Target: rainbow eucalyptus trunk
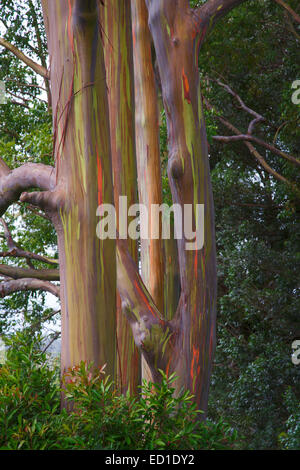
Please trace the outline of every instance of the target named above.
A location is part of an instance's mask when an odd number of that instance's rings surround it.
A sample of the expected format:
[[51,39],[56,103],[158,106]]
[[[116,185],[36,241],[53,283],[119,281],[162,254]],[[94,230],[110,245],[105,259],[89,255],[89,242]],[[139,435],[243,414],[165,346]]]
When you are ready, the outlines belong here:
[[[159,116],[155,80],[151,52],[151,36],[148,26],[148,11],[144,0],[132,0],[132,18],[134,66],[135,100],[137,164],[138,178],[139,202],[147,207],[148,213],[148,227],[154,228],[151,219],[151,208],[153,204],[162,204],[161,168],[160,157],[159,132]],[[156,227],[159,234],[159,239],[141,238],[141,268],[142,278],[156,305],[162,313],[164,309],[164,268],[163,245],[161,237],[161,227]],[[142,377],[147,380],[152,379],[147,363],[143,359],[142,364]]]
[[58,237],[61,289],[62,331],[62,351],[61,356],[62,372],[81,361],[94,362],[95,367],[106,365],[106,372],[114,378],[116,349],[115,345],[116,263],[115,240],[100,240],[96,234],[97,221],[96,210],[101,203],[114,203],[113,194],[109,120],[103,51],[98,18],[98,0],[42,1],[48,42],[53,115],[55,164],[55,185],[51,191],[26,194],[23,199],[43,207],[51,216],[56,228]]
[[[197,406],[206,412],[211,371],[215,346],[216,312],[216,288],[217,282],[213,199],[211,186],[207,142],[199,80],[198,59],[199,49],[208,31],[216,21],[244,0],[210,0],[195,10],[190,9],[188,0],[146,0],[149,16],[149,23],[154,43],[161,81],[163,101],[167,119],[169,150],[168,175],[173,199],[185,217],[179,223],[176,219],[178,260],[180,283],[180,296],[175,315],[168,308],[166,317],[161,313],[138,273],[125,244],[118,242],[118,280],[123,309],[132,328],[136,343],[145,357],[153,380],[161,380],[160,369],[168,374],[175,373],[178,378],[176,382],[176,393],[183,387],[189,389],[194,395]],[[166,246],[165,257],[172,256],[174,245],[170,243]],[[165,276],[176,280],[176,266]],[[191,237],[197,233],[196,240],[191,243]],[[181,228],[183,235],[178,237]],[[174,290],[171,295],[174,303]]]
[[[131,9],[130,0],[111,0],[102,6],[100,19],[103,30],[104,55],[106,64],[108,93],[110,116],[111,142],[115,205],[117,216],[117,228],[119,232],[119,196],[127,196],[127,205],[123,209],[124,215],[126,215],[130,206],[138,202],[135,138],[135,113],[133,67],[131,16]],[[135,344],[131,329],[126,318],[122,312],[120,298],[117,294],[117,330],[116,334],[117,342],[117,378],[123,392],[129,389],[133,393],[137,393],[140,382],[140,354]],[[129,239],[128,243],[129,251],[136,264],[138,263],[138,253],[137,240]]]
[[[134,71],[135,94],[136,128],[137,160],[139,197],[139,202],[148,208],[148,226],[151,227],[151,204],[162,204],[161,168],[159,138],[159,121],[158,102],[151,53],[151,37],[148,25],[148,12],[144,0],[132,0],[133,29]],[[141,239],[141,261],[142,277],[158,308],[162,313],[164,306],[164,280],[163,245],[162,239],[149,239]],[[158,226],[157,231],[161,234],[161,230]]]
[[188,239],[184,236],[178,240],[178,246],[181,292],[178,308],[174,321],[178,329],[174,347],[174,353],[170,359],[170,369],[179,376],[178,385],[188,387],[195,395],[199,408],[206,411],[215,340],[216,300],[216,287],[217,283],[213,202],[209,166],[207,141],[199,82],[198,59],[200,36],[197,32],[187,0],[178,0],[174,9],[174,2],[169,0],[147,0],[149,12],[149,23],[154,43],[161,81],[164,106],[166,111],[169,145],[168,175],[173,201],[181,206],[183,211],[186,204],[191,204],[194,231],[201,221],[197,220],[197,204],[204,204],[204,245],[202,249],[187,250]]

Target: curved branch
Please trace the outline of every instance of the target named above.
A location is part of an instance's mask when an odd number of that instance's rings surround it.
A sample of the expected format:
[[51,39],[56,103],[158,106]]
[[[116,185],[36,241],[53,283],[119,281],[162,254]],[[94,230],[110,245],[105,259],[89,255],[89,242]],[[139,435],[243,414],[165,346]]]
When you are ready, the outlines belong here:
[[249,123],[247,134],[251,135],[253,131],[256,124],[260,122],[264,122],[265,118],[261,115],[247,106],[240,96],[235,92],[233,91],[229,85],[223,83],[219,80],[213,80],[208,78],[208,80],[211,80],[215,82],[222,87],[237,100],[240,105],[241,108],[249,114],[255,118]]
[[28,57],[16,47],[4,39],[5,38],[0,37],[0,46],[4,47],[11,52],[19,59],[33,70],[44,78],[49,79],[48,69],[37,63]]
[[0,217],[10,205],[18,200],[22,192],[28,189],[34,188],[38,188],[44,191],[49,191],[55,187],[55,173],[53,167],[42,164],[28,163],[21,166],[11,171],[2,159],[0,165]]
[[256,143],[256,144],[265,148],[275,154],[284,158],[291,163],[292,163],[300,168],[300,160],[278,149],[272,145],[254,136],[247,134],[238,134],[231,136],[213,136],[214,140],[221,142],[226,143],[237,141],[246,141]]
[[59,287],[54,284],[50,282],[32,278],[21,278],[23,279],[18,279],[3,281],[0,284],[0,296],[3,297],[7,296],[19,291],[30,291],[41,290],[46,291],[50,293],[59,298],[60,296],[60,291]]
[[232,9],[249,0],[208,0],[205,4],[192,11],[195,16],[197,25],[199,30],[207,32],[212,29],[217,21],[231,11]]
[[59,281],[60,277],[59,270],[55,269],[30,269],[18,267],[7,265],[0,264],[0,274],[7,277],[14,279],[30,278],[37,279],[43,281]]

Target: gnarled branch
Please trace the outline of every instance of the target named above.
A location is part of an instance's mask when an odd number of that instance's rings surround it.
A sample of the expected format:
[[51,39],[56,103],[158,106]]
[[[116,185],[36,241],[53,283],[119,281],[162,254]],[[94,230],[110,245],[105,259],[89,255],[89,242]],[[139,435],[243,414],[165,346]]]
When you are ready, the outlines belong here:
[[10,170],[3,160],[0,160],[0,215],[2,215],[10,205],[18,200],[22,192],[28,189],[34,188],[38,188],[44,191],[49,191],[55,188],[55,173],[53,167],[42,164],[34,163],[27,163],[13,170]]
[[235,92],[232,89],[229,85],[223,83],[219,80],[213,80],[209,78],[207,79],[215,82],[223,88],[232,96],[237,100],[241,108],[242,109],[249,114],[254,118],[250,123],[246,134],[242,133],[238,135],[234,130],[235,136],[214,136],[214,140],[225,143],[236,141],[245,141],[252,142],[256,144],[265,148],[275,154],[285,159],[296,166],[300,167],[300,160],[293,156],[279,149],[273,145],[268,143],[263,140],[252,135],[255,125],[261,122],[266,121],[264,117],[252,109],[248,107],[239,95]]

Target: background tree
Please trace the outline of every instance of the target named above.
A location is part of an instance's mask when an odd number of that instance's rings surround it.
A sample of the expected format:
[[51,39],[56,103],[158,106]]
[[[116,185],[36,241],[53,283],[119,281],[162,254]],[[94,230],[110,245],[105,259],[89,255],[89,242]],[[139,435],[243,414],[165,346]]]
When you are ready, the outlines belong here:
[[[245,140],[223,142],[213,136],[231,136],[235,134],[230,124],[245,134],[251,121],[255,118],[241,106],[240,100],[264,119],[254,127],[253,134],[261,141],[299,159],[299,107],[292,102],[292,84],[299,75],[299,39],[295,33],[300,27],[296,20],[274,1],[262,2],[250,2],[233,11],[217,25],[202,49],[201,69],[204,97],[211,107],[207,109],[207,121],[211,127],[210,138],[210,161],[215,202],[218,264],[218,339],[209,408],[211,417],[224,416],[246,436],[246,443],[252,448],[277,448],[278,436],[284,429],[283,424],[290,415],[296,415],[299,408],[299,368],[291,363],[291,342],[299,333],[299,195],[295,188],[299,188],[299,169],[295,164],[266,146]],[[299,13],[298,2],[289,1],[289,6]],[[229,86],[236,96],[229,93]],[[225,33],[230,29],[230,38]]]

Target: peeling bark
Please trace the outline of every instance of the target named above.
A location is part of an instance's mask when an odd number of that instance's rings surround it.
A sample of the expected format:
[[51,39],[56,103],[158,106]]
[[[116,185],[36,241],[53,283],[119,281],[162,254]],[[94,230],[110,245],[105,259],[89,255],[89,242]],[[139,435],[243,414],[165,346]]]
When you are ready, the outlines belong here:
[[[115,240],[99,240],[96,235],[96,208],[102,203],[114,204],[112,160],[113,155],[115,194],[131,195],[135,201],[134,165],[133,98],[130,76],[131,57],[124,55],[130,46],[129,1],[110,3],[119,9],[110,11],[106,26],[120,50],[106,61],[112,67],[106,80],[99,6],[103,3],[95,0],[42,0],[51,66],[50,71],[53,117],[55,169],[41,165],[28,164],[12,171],[0,159],[0,215],[19,198],[43,209],[54,223],[58,234],[59,270],[36,270],[0,265],[0,273],[11,278],[32,278],[20,280],[21,290],[38,284],[31,279],[61,280],[62,322],[62,372],[84,360],[98,366],[107,365],[106,371],[114,380],[116,372],[116,254],[118,265],[118,287],[123,309],[132,330],[135,342],[145,358],[153,380],[160,381],[159,369],[178,375],[176,389],[189,388],[199,408],[206,411],[211,370],[215,345],[216,299],[216,262],[213,201],[210,178],[207,142],[198,72],[198,51],[208,31],[219,18],[244,0],[210,0],[196,10],[190,10],[188,0],[147,0],[150,27],[156,52],[168,129],[169,151],[168,173],[173,201],[183,209],[186,203],[193,207],[193,229],[198,228],[197,204],[204,204],[204,245],[202,249],[186,250],[186,243],[190,241],[185,236],[177,242],[180,297],[176,308],[179,287],[172,292],[172,302],[164,311],[163,286],[164,282],[159,256],[162,252],[161,240],[148,246],[145,251],[152,273],[144,271],[145,284],[139,274],[136,261],[136,244],[119,239],[117,253]],[[153,93],[153,74],[150,57],[150,40],[145,23],[145,10],[141,16],[133,7],[135,18],[135,44],[138,109],[137,113],[139,176],[146,172],[147,190],[140,189],[140,196],[149,205],[161,199],[157,126],[153,119],[157,114],[157,99]],[[166,287],[177,278],[176,263],[166,276]],[[166,261],[174,249],[174,243],[166,244]],[[111,90],[109,115],[106,82]],[[131,372],[126,371],[126,383],[132,383]],[[6,290],[14,289],[15,284],[9,279]],[[110,124],[115,146],[111,152]],[[123,350],[119,356],[122,362],[126,355]],[[37,187],[39,192],[23,192]],[[121,338],[122,345],[128,345],[127,339]],[[121,16],[121,6],[128,12]],[[150,89],[144,89],[149,78]],[[153,132],[147,133],[148,122]],[[135,2],[134,7],[141,6],[142,2]]]

